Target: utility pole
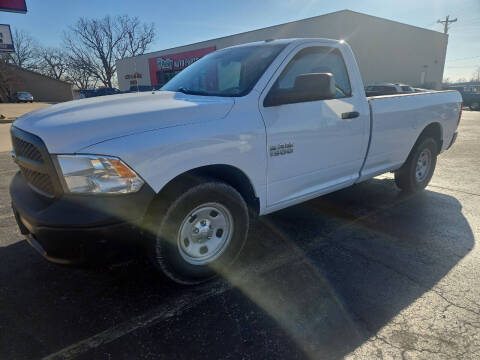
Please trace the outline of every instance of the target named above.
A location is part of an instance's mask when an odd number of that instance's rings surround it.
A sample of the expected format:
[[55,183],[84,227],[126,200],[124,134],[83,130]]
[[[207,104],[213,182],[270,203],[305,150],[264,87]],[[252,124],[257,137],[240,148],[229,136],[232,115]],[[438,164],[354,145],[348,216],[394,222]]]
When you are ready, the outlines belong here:
[[444,25],[444,34],[448,34],[449,26],[450,22],[451,23],[457,22],[457,18],[450,20],[450,15],[448,15],[445,20],[437,20],[437,23],[440,23]]

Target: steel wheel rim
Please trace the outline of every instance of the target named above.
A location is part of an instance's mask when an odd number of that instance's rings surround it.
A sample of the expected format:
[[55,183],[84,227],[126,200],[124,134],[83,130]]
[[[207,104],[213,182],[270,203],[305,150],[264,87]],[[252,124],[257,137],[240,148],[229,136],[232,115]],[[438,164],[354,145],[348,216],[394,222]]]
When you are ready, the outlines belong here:
[[427,177],[430,169],[431,163],[431,159],[432,157],[430,149],[426,148],[420,154],[418,158],[415,173],[417,183],[418,182],[423,182]]
[[207,203],[199,206],[194,209],[186,216],[182,222],[178,233],[177,240],[178,249],[183,259],[189,263],[195,265],[205,265],[217,259],[227,248],[231,240],[233,232],[233,219],[229,209],[218,203]]

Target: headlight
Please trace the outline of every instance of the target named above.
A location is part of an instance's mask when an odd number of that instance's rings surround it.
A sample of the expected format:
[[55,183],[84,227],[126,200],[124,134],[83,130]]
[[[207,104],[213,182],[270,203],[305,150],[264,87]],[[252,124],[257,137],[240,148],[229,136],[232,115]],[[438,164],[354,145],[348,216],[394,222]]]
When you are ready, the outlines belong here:
[[58,155],[57,159],[63,175],[66,186],[71,193],[91,193],[122,194],[137,192],[142,186],[144,182],[138,175],[119,159],[114,157],[90,155]]

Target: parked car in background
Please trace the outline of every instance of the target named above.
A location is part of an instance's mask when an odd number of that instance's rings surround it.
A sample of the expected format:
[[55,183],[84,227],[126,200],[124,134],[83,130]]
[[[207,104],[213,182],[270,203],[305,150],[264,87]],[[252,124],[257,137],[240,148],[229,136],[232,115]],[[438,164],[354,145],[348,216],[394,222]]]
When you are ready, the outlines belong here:
[[374,96],[390,95],[402,93],[402,91],[401,87],[395,84],[391,83],[383,83],[379,84],[376,84],[366,85],[365,90],[367,97]]
[[114,88],[97,88],[95,92],[96,95],[94,96],[99,96],[112,95],[119,94],[122,92],[118,89]]
[[80,98],[85,98],[94,97],[95,95],[95,89],[83,89],[81,90],[80,91]]
[[87,98],[101,96],[119,94],[122,92],[118,89],[114,88],[98,88],[96,89],[84,89],[80,90],[80,98]]
[[171,279],[183,284],[195,284],[228,271],[246,242],[251,215],[264,215],[372,178],[380,174],[394,171],[397,186],[408,192],[422,191],[434,173],[437,156],[454,144],[461,115],[461,95],[455,91],[434,91],[407,96],[365,97],[361,75],[352,50],[346,42],[323,39],[290,39],[252,43],[220,50],[205,56],[171,79],[160,91],[118,95],[85,103],[73,102],[53,106],[18,118],[11,128],[14,158],[21,170],[12,180],[10,191],[14,213],[22,234],[48,260],[65,264],[79,262],[90,253],[100,257],[98,249],[119,246],[122,239],[144,247],[153,263]]
[[413,88],[415,92],[428,92],[433,90],[421,88]]
[[468,106],[471,110],[478,111],[480,111],[480,93],[478,92],[470,91],[466,91],[464,87],[462,86],[458,86],[456,87],[448,87],[449,90],[457,90],[462,95],[463,103],[464,106]]
[[144,92],[160,90],[160,87],[162,86],[156,85],[152,85],[154,86],[148,85],[134,85],[130,86],[129,90],[125,92]]
[[401,92],[406,93],[412,93],[416,92],[414,88],[408,85],[399,83],[396,83],[395,85],[400,87],[401,88]]
[[414,88],[408,85],[399,83],[381,83],[377,84],[372,84],[365,87],[366,94],[368,97],[373,96],[391,95],[395,94],[410,93],[414,93],[416,92]]
[[28,102],[33,103],[34,99],[31,93],[27,92],[16,92],[13,96],[13,101],[16,102],[20,103],[21,102]]

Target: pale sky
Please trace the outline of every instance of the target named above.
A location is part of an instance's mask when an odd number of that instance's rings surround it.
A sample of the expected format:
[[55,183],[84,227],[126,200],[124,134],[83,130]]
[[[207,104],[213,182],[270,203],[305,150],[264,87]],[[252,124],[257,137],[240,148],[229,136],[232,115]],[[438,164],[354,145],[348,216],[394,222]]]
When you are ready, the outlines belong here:
[[27,15],[0,12],[0,23],[10,24],[14,28],[28,30],[42,45],[55,46],[60,44],[62,31],[72,24],[80,17],[101,17],[107,15],[127,14],[140,17],[144,22],[152,22],[156,24],[157,38],[149,51],[154,51],[287,22],[324,14],[343,9],[348,9],[438,31],[443,31],[442,25],[435,22],[449,14],[453,18],[458,18],[458,22],[451,25],[444,77],[454,80],[461,78],[471,78],[476,68],[480,66],[480,0],[338,0],[334,1],[320,0],[207,0],[197,1],[193,0],[173,1],[143,0],[134,1],[122,0],[85,0],[81,1],[51,0],[26,0],[29,11]]

